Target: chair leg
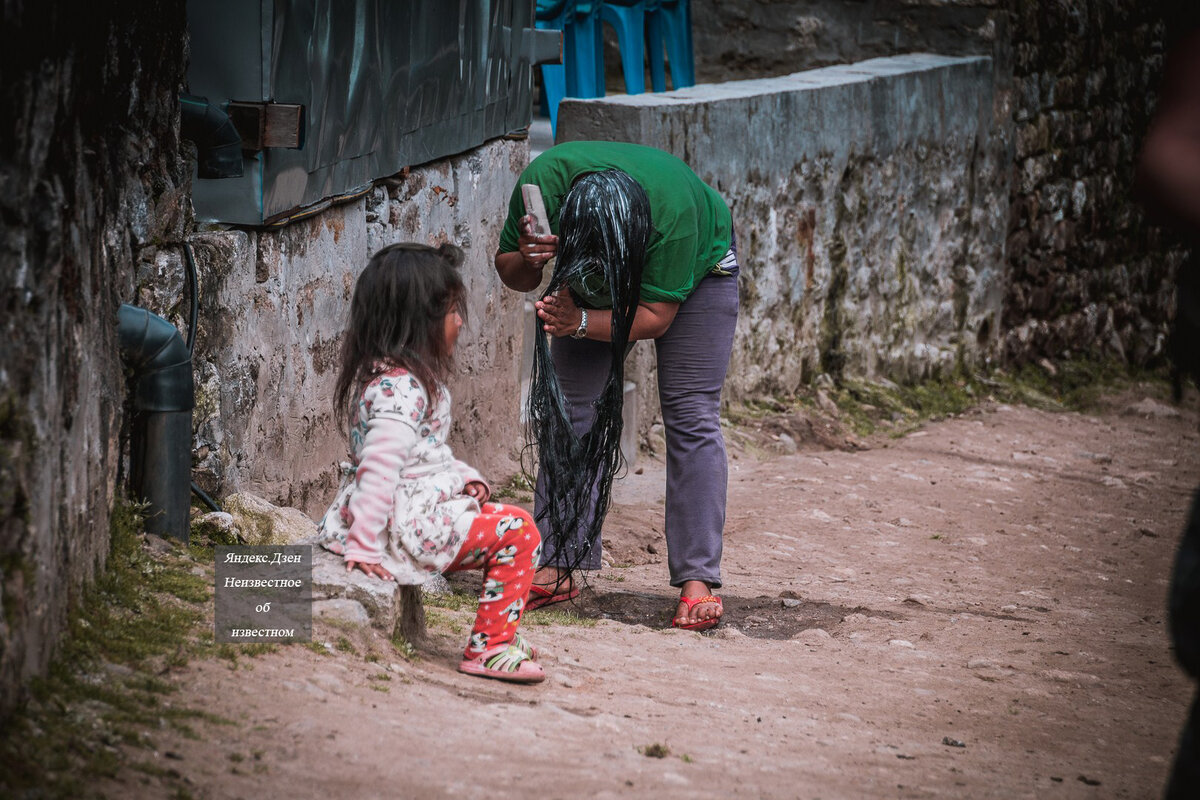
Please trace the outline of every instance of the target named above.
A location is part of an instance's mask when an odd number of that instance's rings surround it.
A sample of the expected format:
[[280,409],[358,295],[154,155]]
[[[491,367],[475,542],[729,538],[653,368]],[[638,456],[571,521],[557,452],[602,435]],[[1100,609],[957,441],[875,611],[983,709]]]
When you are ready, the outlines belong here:
[[565,71],[562,64],[546,64],[541,66],[543,87],[546,95],[546,103],[552,129],[552,136],[556,134],[557,112],[559,103],[565,94]]
[[599,34],[598,14],[591,14],[581,17],[576,17],[567,27],[564,33],[569,39],[565,48],[567,64],[567,96],[586,98],[604,96],[603,69],[603,52],[597,45]]
[[659,10],[646,15],[646,56],[649,61],[652,91],[657,92],[666,91],[664,39],[664,25]]
[[665,37],[672,78],[672,88],[676,89],[694,85],[694,64],[692,51],[691,18],[688,0],[679,0],[673,6],[662,5],[661,10],[666,28]]
[[645,93],[644,36],[644,10],[639,6],[612,6],[605,4],[602,8],[602,19],[612,25],[616,33],[620,52],[626,93],[631,95]]

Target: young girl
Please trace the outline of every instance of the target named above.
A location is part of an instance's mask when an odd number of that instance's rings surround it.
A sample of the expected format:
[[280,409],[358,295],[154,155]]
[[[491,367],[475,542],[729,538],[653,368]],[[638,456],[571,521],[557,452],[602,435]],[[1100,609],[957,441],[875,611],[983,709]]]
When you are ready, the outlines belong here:
[[464,254],[449,243],[436,248],[416,244],[394,244],[376,253],[357,281],[343,345],[334,408],[349,424],[351,461],[342,465],[346,478],[320,524],[318,542],[344,558],[348,571],[358,570],[384,580],[421,584],[426,573],[482,568],[484,575],[481,603],[459,671],[519,683],[532,683],[545,679],[534,649],[516,632],[541,549],[541,538],[529,513],[517,507],[488,502],[491,489],[475,469],[455,459],[446,441],[451,426],[450,399],[445,383],[465,311],[463,285],[457,270]]

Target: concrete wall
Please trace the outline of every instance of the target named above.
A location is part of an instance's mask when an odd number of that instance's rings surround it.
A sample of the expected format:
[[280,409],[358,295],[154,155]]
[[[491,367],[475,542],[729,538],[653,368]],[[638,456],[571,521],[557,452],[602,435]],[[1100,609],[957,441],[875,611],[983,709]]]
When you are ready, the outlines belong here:
[[116,493],[124,380],[117,345],[116,313],[120,301],[131,301],[137,262],[155,262],[158,243],[181,240],[187,220],[188,172],[179,150],[177,96],[183,77],[185,42],[183,2],[75,5],[13,2],[5,4],[0,30],[0,93],[7,116],[0,128],[0,456],[0,719],[17,703],[23,681],[46,667],[71,603],[108,554],[108,517]]
[[[990,55],[993,61],[995,105],[1015,133],[1005,268],[1009,277],[1003,315],[1003,356],[1007,362],[1084,353],[1108,353],[1140,364],[1155,358],[1172,309],[1174,271],[1187,251],[1176,238],[1147,223],[1131,192],[1132,168],[1157,94],[1164,54],[1177,36],[1200,23],[1200,4],[1184,0],[1060,0],[879,0],[849,3],[838,0],[692,0],[697,81],[712,82],[781,75],[809,68],[907,52]],[[609,60],[609,90],[622,91],[614,49]]]
[[[499,482],[514,473],[521,443],[518,372],[523,336],[523,295],[502,288],[492,264],[511,189],[528,159],[527,141],[494,140],[466,154],[421,166],[379,184],[365,197],[278,230],[201,232],[192,238],[200,275],[201,312],[195,359],[197,394],[194,478],[211,494],[250,491],[277,503],[298,507],[319,518],[338,481],[337,466],[347,455],[346,430],[330,409],[342,336],[355,281],[373,252],[397,241],[452,242],[466,249],[464,276],[468,291],[470,320],[459,341],[456,376],[451,383],[456,423],[451,442],[457,454]],[[144,296],[148,305],[184,324],[178,287],[148,273]]]
[[729,397],[793,390],[822,372],[909,380],[950,368],[958,361],[977,364],[995,351],[1004,285],[1001,269],[1007,218],[1008,177],[1004,130],[998,130],[990,59],[911,55],[797,73],[788,77],[698,86],[664,94],[563,101],[559,111],[559,140],[598,139],[632,141],[667,149],[684,159],[731,204],[740,245],[742,310],[726,392]]

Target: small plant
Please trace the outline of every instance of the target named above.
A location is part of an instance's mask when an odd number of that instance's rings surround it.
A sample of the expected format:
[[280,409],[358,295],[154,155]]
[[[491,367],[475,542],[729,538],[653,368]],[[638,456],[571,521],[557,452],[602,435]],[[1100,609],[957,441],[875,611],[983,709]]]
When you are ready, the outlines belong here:
[[418,658],[418,652],[414,645],[406,640],[402,635],[396,634],[390,640],[393,647],[397,653],[407,661],[416,661]]
[[667,745],[659,743],[653,743],[638,748],[638,752],[647,757],[662,759],[670,755],[670,750]]
[[494,490],[492,497],[497,500],[504,499],[520,502],[532,502],[534,486],[528,477],[522,473],[517,473],[506,482]]

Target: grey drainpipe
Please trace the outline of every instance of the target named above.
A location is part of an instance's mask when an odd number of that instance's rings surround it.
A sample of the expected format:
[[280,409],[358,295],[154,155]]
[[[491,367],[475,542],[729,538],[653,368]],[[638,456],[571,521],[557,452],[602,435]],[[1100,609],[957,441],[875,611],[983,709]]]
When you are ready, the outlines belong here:
[[243,176],[242,138],[227,114],[204,98],[191,95],[180,95],[181,115],[181,138],[193,140],[197,147],[197,175],[203,179],[217,179]]
[[144,309],[127,304],[121,304],[118,317],[119,344],[124,363],[133,373],[132,401],[134,412],[131,434],[131,479],[134,495],[148,503],[145,527],[148,532],[188,542],[191,477],[191,442],[194,393],[190,352],[181,335],[170,322]]

